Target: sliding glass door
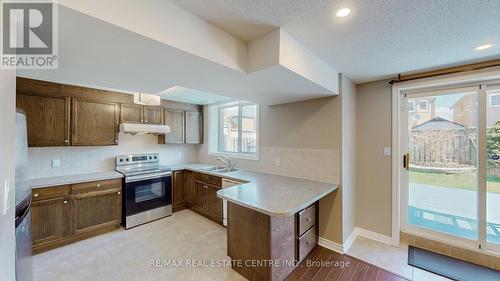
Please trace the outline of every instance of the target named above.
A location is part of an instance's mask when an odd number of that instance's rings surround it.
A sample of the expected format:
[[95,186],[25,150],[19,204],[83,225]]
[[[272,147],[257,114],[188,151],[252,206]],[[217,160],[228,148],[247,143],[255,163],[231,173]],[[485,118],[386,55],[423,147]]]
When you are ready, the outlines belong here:
[[400,177],[402,181],[402,231],[423,235],[440,240],[454,239],[478,248],[500,249],[500,85],[478,85],[476,86],[414,92],[409,92],[402,95],[402,119],[401,124],[403,157],[402,162],[403,169]]

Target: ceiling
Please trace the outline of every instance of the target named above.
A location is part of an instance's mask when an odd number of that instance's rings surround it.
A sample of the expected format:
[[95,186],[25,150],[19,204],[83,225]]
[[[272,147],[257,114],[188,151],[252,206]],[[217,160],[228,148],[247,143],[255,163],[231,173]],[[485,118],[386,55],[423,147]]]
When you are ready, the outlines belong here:
[[[170,0],[178,5],[218,26],[222,29],[246,41],[251,41],[278,27],[283,28],[336,70],[343,73],[358,83],[381,79],[404,73],[485,60],[500,57],[500,0],[442,0],[438,1],[424,0],[417,1],[385,0],[370,1],[364,0],[191,0]],[[341,7],[348,7],[352,9],[351,15],[342,19],[331,15]],[[475,46],[493,42],[494,47],[483,51],[474,51]]]

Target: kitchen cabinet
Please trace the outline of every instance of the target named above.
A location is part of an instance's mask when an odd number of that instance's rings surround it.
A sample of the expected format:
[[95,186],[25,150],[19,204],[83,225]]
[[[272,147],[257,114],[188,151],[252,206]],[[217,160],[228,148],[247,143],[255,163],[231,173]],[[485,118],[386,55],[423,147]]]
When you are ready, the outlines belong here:
[[[28,147],[35,147],[64,146],[69,145],[70,123],[69,112],[70,114],[70,98],[60,96],[45,94],[26,94],[18,93],[16,97],[16,107],[22,109],[26,114],[27,119]],[[57,93],[58,89],[54,86],[53,92]]]
[[191,171],[185,171],[186,185],[186,202],[189,208],[192,204],[192,200],[194,193],[194,173]]
[[221,178],[209,175],[199,173],[195,173],[193,178],[192,189],[191,203],[190,205],[191,209],[205,216],[218,223],[222,224],[222,215],[223,210],[222,205],[222,199],[218,198],[216,192],[221,189],[221,185],[216,183],[221,183]]
[[121,179],[82,183],[71,185],[32,189],[32,250],[36,253],[64,245],[106,232],[113,230],[120,227],[122,216],[122,183]]
[[122,104],[121,103],[120,118],[121,123],[142,123],[143,121],[143,115],[142,110],[143,112],[143,106],[136,105]]
[[62,243],[66,240],[70,233],[70,207],[68,195],[69,186],[60,186],[33,190],[32,195],[32,207],[31,211],[32,229],[32,244],[33,252],[36,253]]
[[146,106],[127,104],[121,104],[120,121],[123,123],[137,123],[154,124],[159,125],[163,124],[163,108]]
[[159,137],[159,143],[162,144],[168,143],[175,144],[181,144],[185,143],[185,112],[180,110],[170,109],[165,109],[165,124],[169,126],[171,131],[167,136],[163,135]]
[[144,106],[143,109],[144,123],[151,124],[160,125],[164,124],[164,112],[163,108]]
[[111,227],[116,227],[120,225],[121,221],[122,202],[121,187],[121,181],[108,181],[104,182],[91,182],[72,186],[71,205],[73,223],[72,221],[73,230],[72,231],[73,235],[84,235],[89,232],[94,232]]
[[74,145],[86,146],[93,145],[118,145],[119,108],[118,103],[107,102],[92,98],[73,98],[71,118],[71,137],[72,135],[71,144]]
[[202,114],[199,112],[191,112],[187,111],[185,114],[185,132],[186,130],[185,137],[185,143],[190,144],[201,144],[203,141],[202,126],[203,128],[202,118]]
[[175,212],[186,208],[186,190],[185,185],[187,184],[185,178],[186,180],[185,172],[183,171],[174,171],[173,173],[172,180],[173,182],[172,187],[173,212]]

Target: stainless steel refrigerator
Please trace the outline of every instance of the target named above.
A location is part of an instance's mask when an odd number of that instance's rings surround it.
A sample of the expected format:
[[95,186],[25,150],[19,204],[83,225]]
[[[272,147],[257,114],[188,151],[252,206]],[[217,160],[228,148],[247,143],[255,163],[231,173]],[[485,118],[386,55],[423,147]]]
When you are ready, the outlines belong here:
[[29,281],[33,280],[31,239],[31,188],[29,182],[28,157],[27,136],[27,126],[26,115],[23,111],[18,109],[16,112],[16,132],[15,182],[15,192],[16,214],[15,222],[16,244],[16,281]]

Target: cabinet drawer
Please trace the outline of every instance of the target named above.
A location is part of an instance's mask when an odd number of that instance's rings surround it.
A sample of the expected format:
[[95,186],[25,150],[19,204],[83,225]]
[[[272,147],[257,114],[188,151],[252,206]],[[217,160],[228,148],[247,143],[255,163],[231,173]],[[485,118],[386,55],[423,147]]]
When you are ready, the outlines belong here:
[[299,262],[303,260],[311,251],[315,246],[317,242],[316,231],[316,229],[317,228],[313,227],[307,231],[303,236],[299,238],[299,243],[298,252]]
[[69,192],[69,186],[65,185],[63,186],[49,187],[45,188],[41,188],[33,189],[32,192],[32,201],[34,202],[49,199],[64,197],[68,196]]
[[299,231],[298,236],[300,237],[301,236],[313,226],[315,225],[316,221],[316,205],[314,204],[309,207],[299,212],[298,216],[299,218]]
[[98,181],[83,183],[72,185],[72,194],[74,195],[91,192],[100,191],[111,189],[115,189],[123,187],[122,186],[122,180],[120,179],[114,179],[112,180]]
[[201,181],[206,183],[218,186],[222,186],[222,178],[215,176],[210,175],[201,173],[196,173],[195,176],[195,180]]

